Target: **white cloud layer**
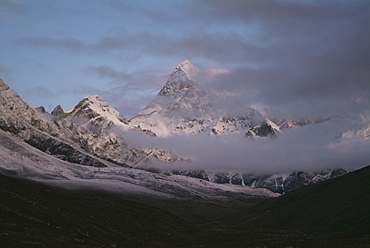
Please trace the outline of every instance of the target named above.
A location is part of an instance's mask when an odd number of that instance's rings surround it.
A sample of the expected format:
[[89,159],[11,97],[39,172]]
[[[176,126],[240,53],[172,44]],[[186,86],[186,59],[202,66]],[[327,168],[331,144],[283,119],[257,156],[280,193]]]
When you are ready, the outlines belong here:
[[[189,169],[203,169],[211,171],[234,171],[252,173],[280,173],[296,171],[312,171],[333,168],[357,168],[370,164],[370,139],[364,137],[363,133],[358,133],[358,119],[346,120],[338,118],[326,122],[285,130],[276,138],[257,138],[253,140],[248,140],[240,133],[225,136],[205,135],[171,136],[166,138],[148,137],[137,132],[132,132],[125,135],[127,142],[142,147],[154,147],[173,150],[177,155],[192,159],[191,163],[163,165],[157,165],[163,167]],[[370,122],[366,122],[365,124],[370,128]],[[348,133],[351,129],[355,132]]]

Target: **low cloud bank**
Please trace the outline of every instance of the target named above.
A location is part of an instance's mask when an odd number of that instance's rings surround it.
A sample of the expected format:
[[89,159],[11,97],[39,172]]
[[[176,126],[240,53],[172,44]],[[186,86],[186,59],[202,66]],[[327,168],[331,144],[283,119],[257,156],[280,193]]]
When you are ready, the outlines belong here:
[[[334,119],[326,122],[285,130],[276,138],[257,138],[253,140],[247,140],[242,133],[225,136],[216,136],[207,134],[182,136],[178,135],[165,138],[151,138],[136,132],[130,132],[125,135],[126,141],[134,145],[144,147],[153,147],[171,150],[180,156],[190,158],[193,162],[169,164],[170,168],[179,169],[202,169],[210,171],[233,171],[251,173],[280,173],[296,171],[312,171],[331,168],[357,168],[370,164],[370,140],[359,134],[357,122],[340,119]],[[169,166],[157,164],[157,166]]]

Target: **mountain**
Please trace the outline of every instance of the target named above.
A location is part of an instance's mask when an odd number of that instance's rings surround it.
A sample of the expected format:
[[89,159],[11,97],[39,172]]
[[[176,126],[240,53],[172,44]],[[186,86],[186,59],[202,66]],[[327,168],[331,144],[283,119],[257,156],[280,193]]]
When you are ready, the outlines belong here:
[[[306,125],[324,122],[328,119],[311,120],[305,119],[298,120],[269,118],[269,110],[252,105],[241,107],[236,111],[222,105],[223,96],[217,95],[203,85],[207,80],[207,76],[186,59],[176,67],[163,87],[158,94],[148,105],[144,110],[134,117],[128,120],[131,126],[148,131],[156,136],[163,137],[182,135],[207,134],[211,135],[226,136],[233,134],[244,136],[249,139],[271,137],[277,137],[284,129],[301,127]],[[288,172],[284,174],[264,175],[254,175],[247,172],[237,173],[229,172],[216,174],[211,171],[198,170],[194,171],[173,169],[170,173],[192,176],[217,183],[243,185],[260,188],[266,188],[278,193],[285,193],[302,186],[314,183],[348,173],[350,169],[340,169],[304,172]]]
[[279,196],[266,189],[256,189],[249,187],[243,187],[236,185],[222,185],[202,180],[179,175],[168,175],[156,172],[152,172],[126,167],[112,163],[94,156],[90,154],[90,158],[99,163],[98,166],[85,166],[91,164],[83,164],[75,163],[75,161],[63,160],[58,156],[45,152],[25,142],[21,139],[6,131],[0,130],[0,174],[28,178],[49,184],[61,187],[103,191],[125,195],[165,199],[195,199],[199,201],[211,202],[216,201],[227,201],[241,199],[272,197]]
[[[125,118],[98,96],[91,96],[83,99],[72,111],[58,114],[57,116],[35,110],[24,101],[2,81],[0,83],[0,174],[13,175],[29,178],[64,187],[74,187],[125,193],[129,195],[143,195],[151,197],[170,198],[195,198],[206,201],[221,200],[255,197],[276,197],[277,195],[268,190],[234,185],[223,185],[179,175],[171,175],[157,171],[151,172],[132,168],[129,164],[136,165],[143,163],[148,164],[151,160],[170,163],[181,159],[169,151],[153,148],[144,149],[133,147],[123,141],[125,132],[130,129]],[[134,131],[143,132],[137,129]]]
[[55,119],[55,123],[67,130],[71,133],[71,140],[84,149],[94,154],[99,157],[122,164],[124,164],[122,157],[123,148],[127,146],[126,145],[123,140],[123,132],[129,129],[126,119],[117,111],[108,104],[108,103],[98,96],[90,96],[83,99],[76,105],[72,111],[58,115]]
[[253,106],[246,107],[242,112],[235,116],[231,116],[226,113],[231,110],[219,108],[217,101],[219,97],[209,91],[202,86],[205,77],[200,70],[188,61],[186,60],[177,66],[163,87],[153,101],[150,102],[147,107],[136,116],[130,119],[130,124],[141,129],[150,131],[156,135],[164,137],[176,134],[197,134],[201,133],[218,134],[227,134],[235,132],[239,132],[250,137],[258,136],[263,137],[276,135],[280,129],[278,125],[264,115],[264,111]]
[[[240,135],[245,142],[264,141],[273,141],[285,134],[280,131],[285,128],[295,128],[316,122],[308,120],[300,121],[270,119],[268,110],[251,106],[230,113],[221,108],[216,95],[203,86],[204,74],[188,61],[184,61],[174,70],[166,84],[153,101],[138,115],[128,120],[124,117],[99,96],[90,96],[81,100],[72,111],[66,112],[59,105],[49,114],[41,107],[34,109],[19,97],[4,81],[0,80],[0,173],[1,187],[0,216],[0,246],[6,246],[48,246],[56,242],[62,247],[117,247],[122,246],[145,247],[188,247],[192,246],[215,247],[235,246],[302,247],[359,247],[369,241],[368,235],[360,230],[368,230],[368,224],[368,169],[352,172],[346,169],[326,170],[313,172],[305,171],[263,175],[228,171],[221,173],[199,169],[179,169],[178,164],[192,163],[186,158],[180,157],[172,151],[155,147],[156,139],[171,136],[175,139],[181,135],[207,135],[218,138],[233,134]],[[362,127],[338,134],[337,140],[345,146],[354,138],[369,138],[368,124],[365,120]],[[142,136],[153,142],[142,147],[133,141]],[[249,206],[270,198],[278,198],[261,203],[253,209]],[[43,184],[20,180],[23,176]],[[324,181],[343,175],[336,180]],[[326,206],[321,213],[322,204]],[[310,183],[313,187],[305,188]]]
[[[224,237],[245,238],[252,243],[248,247],[365,247],[370,247],[370,236],[368,231],[370,227],[370,197],[370,183],[368,179],[370,175],[370,165],[363,168],[339,177],[297,189],[280,197],[261,202],[250,208],[238,212],[208,224],[205,228],[210,227],[220,230],[224,233]],[[236,246],[237,242],[230,238],[227,244]],[[257,232],[261,232],[260,236],[255,236]]]
[[130,126],[125,118],[105,101],[98,96],[90,96],[85,98],[78,103],[72,111],[65,113],[59,105],[53,110],[52,114],[47,113],[44,108],[41,107],[36,110],[29,105],[2,80],[0,80],[0,107],[0,129],[9,132],[42,151],[55,156],[63,160],[79,164],[97,166],[106,166],[99,161],[93,158],[95,156],[108,161],[116,163],[123,166],[140,167],[150,167],[151,164],[160,162],[171,163],[184,160],[170,151],[154,148],[147,148],[135,147],[125,142],[124,133],[129,130],[133,130],[147,134],[148,132]]
[[265,188],[270,190],[273,192],[283,194],[294,190],[304,186],[314,184],[326,180],[338,177],[346,174],[352,171],[354,169],[341,168],[336,169],[329,169],[317,171],[299,171],[281,174],[269,174],[261,175],[242,173],[223,173],[209,174],[205,173],[209,181],[217,183],[226,184],[231,184],[249,186],[257,188]]
[[102,167],[105,165],[82,149],[70,142],[71,135],[69,131],[60,127],[57,123],[54,122],[52,117],[44,114],[34,109],[29,105],[16,93],[6,85],[4,81],[0,79],[0,129],[9,132],[29,144],[44,152],[55,156],[60,159],[78,164]]
[[142,130],[138,127],[132,127],[122,115],[99,96],[90,96],[81,100],[72,111],[66,113],[59,116],[54,120],[58,124],[71,132],[71,140],[86,150],[101,158],[126,166],[137,167],[147,167],[151,164],[157,162],[172,163],[178,161],[183,161],[183,159],[175,155],[173,152],[153,147],[147,148],[135,147],[125,141],[125,133],[132,131],[136,131],[144,134],[151,135],[149,131]]
[[[229,223],[241,222],[243,226],[253,226],[257,228],[265,228],[272,229],[276,228],[287,229],[320,229],[324,232],[328,231],[341,233],[349,235],[359,235],[367,236],[367,246],[363,244],[365,248],[370,245],[370,237],[368,231],[370,227],[370,192],[370,166],[368,166],[334,179],[329,180],[300,188],[278,198],[265,201],[253,207],[246,212],[242,213],[235,218],[230,218]],[[351,244],[355,247],[363,247],[360,245]]]
[[49,114],[41,107],[34,109],[25,102],[1,80],[1,105],[0,128],[11,133],[33,146],[48,154],[69,162],[97,167],[106,167],[105,160],[126,167],[139,168],[171,175],[183,175],[200,179],[213,183],[246,186],[257,188],[266,188],[276,193],[286,193],[299,187],[347,173],[349,170],[343,169],[312,172],[298,172],[276,175],[254,175],[247,172],[243,173],[216,173],[199,169],[193,171],[177,169],[176,163],[191,163],[190,159],[179,157],[172,150],[159,149],[154,146],[137,146],[127,142],[126,135],[133,132],[144,134],[150,137],[189,134],[227,135],[233,133],[249,137],[273,137],[277,135],[280,129],[296,127],[310,123],[309,121],[302,122],[284,121],[274,122],[266,117],[268,111],[251,106],[246,108],[244,115],[225,117],[225,109],[220,109],[215,96],[203,88],[201,84],[204,74],[187,60],[176,67],[165,85],[154,100],[137,116],[129,120],[124,117],[99,96],[90,96],[83,99],[72,110],[66,113],[59,105]]

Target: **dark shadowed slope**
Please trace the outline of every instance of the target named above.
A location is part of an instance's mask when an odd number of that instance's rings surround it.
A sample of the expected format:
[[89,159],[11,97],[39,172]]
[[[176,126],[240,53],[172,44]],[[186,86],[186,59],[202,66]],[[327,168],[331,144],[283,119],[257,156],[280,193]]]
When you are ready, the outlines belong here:
[[279,198],[269,200],[253,208],[254,218],[254,223],[259,226],[264,227],[295,228],[332,229],[330,230],[367,234],[370,229],[370,166],[361,169],[335,179],[322,182],[301,188],[293,191]]
[[8,177],[0,175],[0,247],[149,247],[174,238],[178,241],[183,239],[182,235],[186,236],[191,229],[189,224],[165,210],[131,201],[121,197],[90,192],[78,192],[55,188],[30,181]]
[[251,202],[244,204],[233,202],[227,202],[216,204],[158,199],[137,199],[94,192],[71,191],[52,187],[25,180],[0,175],[0,247],[370,247],[370,198],[370,166],[341,177],[299,189],[278,198],[268,200],[250,207]]
[[[301,188],[291,192],[278,198],[268,200],[254,206],[246,211],[234,215],[222,223],[223,226],[227,225],[232,226],[239,222],[238,228],[247,229],[251,227],[262,229],[267,233],[279,230],[286,230],[290,235],[295,232],[300,232],[305,235],[304,242],[295,244],[301,247],[310,244],[315,246],[330,247],[370,247],[370,166],[361,169],[340,177]],[[322,239],[321,241],[315,242],[315,240]]]

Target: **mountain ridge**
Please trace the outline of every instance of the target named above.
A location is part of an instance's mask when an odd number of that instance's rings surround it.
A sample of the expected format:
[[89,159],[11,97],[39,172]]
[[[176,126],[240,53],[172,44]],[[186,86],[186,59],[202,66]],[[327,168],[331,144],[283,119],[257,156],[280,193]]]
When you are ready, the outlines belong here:
[[[141,112],[131,119],[127,119],[98,95],[85,97],[70,112],[64,112],[60,106],[54,109],[52,114],[46,113],[42,108],[34,109],[26,103],[14,92],[9,95],[15,98],[9,102],[19,102],[20,106],[14,107],[3,101],[3,105],[7,111],[0,120],[0,126],[3,130],[12,132],[43,151],[48,152],[65,159],[74,150],[78,151],[73,160],[77,163],[82,163],[89,154],[122,166],[140,168],[163,173],[178,175],[185,175],[221,184],[233,184],[268,189],[278,193],[285,193],[304,185],[310,184],[344,174],[351,171],[347,169],[327,170],[311,172],[298,171],[275,175],[255,175],[237,172],[216,173],[199,168],[193,171],[186,170],[176,167],[176,163],[192,163],[188,158],[178,156],[172,151],[149,146],[133,145],[127,142],[126,133],[135,133],[153,137],[167,137],[175,135],[187,135],[200,134],[222,136],[230,134],[237,134],[248,139],[275,137],[279,136],[282,129],[299,127],[315,122],[311,121],[272,120],[268,117],[268,110],[251,105],[246,107],[244,112],[234,115],[225,115],[226,111],[219,111],[214,95],[198,85],[205,78],[201,71],[187,60],[176,67],[163,87],[154,100]],[[12,116],[20,116],[22,109],[30,110],[25,119]],[[9,87],[1,80],[2,93],[9,91]],[[47,145],[60,144],[64,143],[50,150]],[[34,134],[30,135],[30,131],[26,129],[31,125],[30,130],[39,130]],[[160,164],[166,164],[162,170]],[[21,125],[17,130],[16,125]]]

